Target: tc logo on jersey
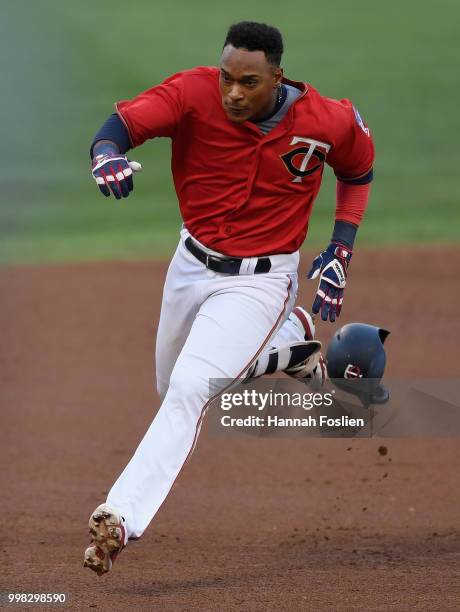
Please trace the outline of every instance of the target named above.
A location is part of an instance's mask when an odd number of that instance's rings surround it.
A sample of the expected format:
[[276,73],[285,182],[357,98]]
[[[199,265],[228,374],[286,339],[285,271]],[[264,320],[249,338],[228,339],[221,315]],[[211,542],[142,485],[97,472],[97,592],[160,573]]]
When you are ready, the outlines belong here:
[[302,178],[307,176],[322,168],[327,154],[331,147],[329,144],[308,138],[294,136],[289,144],[292,146],[302,142],[309,146],[300,146],[280,156],[289,171],[294,177],[293,182],[298,183],[302,182]]

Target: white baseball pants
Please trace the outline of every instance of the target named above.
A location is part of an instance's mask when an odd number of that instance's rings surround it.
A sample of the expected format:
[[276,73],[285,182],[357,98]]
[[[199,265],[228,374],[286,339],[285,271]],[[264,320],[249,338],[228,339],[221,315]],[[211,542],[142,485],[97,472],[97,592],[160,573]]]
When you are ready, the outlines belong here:
[[183,242],[190,234],[183,228],[180,242],[168,270],[163,295],[156,350],[157,386],[162,405],[130,461],[108,494],[107,504],[119,510],[125,518],[129,537],[140,537],[162,504],[195,446],[202,419],[211,400],[209,390],[210,379],[242,379],[248,369],[267,347],[294,307],[297,291],[298,253],[271,256],[272,267],[269,273],[252,274],[258,258],[243,259],[240,275],[224,275],[209,270],[186,249]]

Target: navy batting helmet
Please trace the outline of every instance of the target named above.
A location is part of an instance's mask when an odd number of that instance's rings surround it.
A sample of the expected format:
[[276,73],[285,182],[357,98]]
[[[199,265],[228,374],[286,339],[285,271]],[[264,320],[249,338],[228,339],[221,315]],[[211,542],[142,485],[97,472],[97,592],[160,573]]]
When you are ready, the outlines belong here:
[[383,375],[386,363],[386,355],[383,345],[390,332],[384,329],[361,323],[351,323],[343,326],[336,332],[328,346],[326,356],[328,374],[334,384],[339,388],[349,393],[357,395],[365,405],[385,403],[389,398],[389,392],[380,382]]

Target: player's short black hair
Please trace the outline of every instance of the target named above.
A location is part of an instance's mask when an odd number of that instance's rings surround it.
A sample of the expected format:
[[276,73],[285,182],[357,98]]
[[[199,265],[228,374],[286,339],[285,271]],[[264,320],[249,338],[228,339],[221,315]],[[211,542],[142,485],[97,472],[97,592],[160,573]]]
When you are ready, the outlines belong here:
[[282,54],[284,50],[282,36],[278,29],[263,23],[247,21],[243,21],[232,25],[229,29],[225,40],[224,47],[230,44],[236,48],[243,48],[249,51],[263,51],[268,61],[276,66],[280,66]]

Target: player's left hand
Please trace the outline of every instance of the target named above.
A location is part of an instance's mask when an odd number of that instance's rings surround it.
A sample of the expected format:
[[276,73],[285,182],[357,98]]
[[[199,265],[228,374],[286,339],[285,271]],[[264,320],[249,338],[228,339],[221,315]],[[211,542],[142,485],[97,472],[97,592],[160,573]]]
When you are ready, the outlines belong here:
[[348,266],[352,256],[352,251],[345,246],[335,243],[331,243],[326,250],[322,251],[314,260],[311,268],[308,274],[308,279],[316,279],[319,275],[319,283],[312,309],[312,313],[317,314],[321,309],[321,317],[323,321],[329,320],[334,323],[336,317],[340,316],[342,306],[344,289],[346,285],[347,272]]
[[116,199],[127,198],[133,189],[133,172],[138,172],[142,170],[142,166],[137,162],[128,160],[124,154],[114,153],[105,153],[95,156],[92,165],[92,175],[98,185],[101,192],[108,198],[112,192]]

